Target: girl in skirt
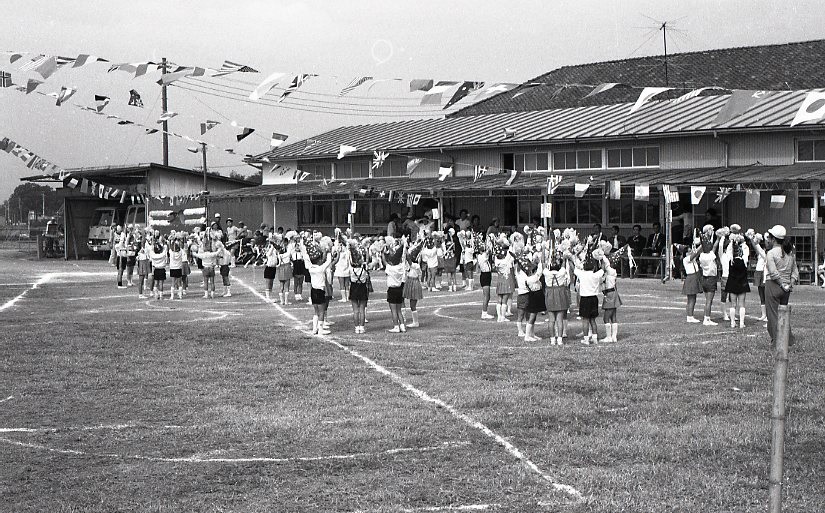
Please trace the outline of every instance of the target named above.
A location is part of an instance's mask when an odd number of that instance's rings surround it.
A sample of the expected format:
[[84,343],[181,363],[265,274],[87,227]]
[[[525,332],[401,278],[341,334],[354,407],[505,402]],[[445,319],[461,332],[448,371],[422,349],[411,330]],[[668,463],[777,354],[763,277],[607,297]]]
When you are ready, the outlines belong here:
[[169,274],[173,281],[170,290],[170,300],[175,300],[175,289],[179,291],[178,299],[182,299],[182,268],[185,257],[185,253],[178,238],[174,234],[170,234],[171,240],[169,247]]
[[215,242],[205,235],[203,241],[199,247],[196,255],[201,261],[204,286],[204,298],[214,298],[215,284],[215,268],[217,264],[218,251],[215,247]]
[[419,300],[423,299],[423,291],[420,280],[421,276],[421,267],[418,261],[420,256],[420,252],[423,246],[423,242],[419,240],[409,251],[406,259],[408,265],[406,278],[403,289],[403,298],[409,302],[411,312],[412,322],[405,325],[410,328],[416,328],[420,327],[417,309],[417,304]]
[[302,242],[298,242],[300,236],[296,233],[290,242],[291,248],[290,252],[291,256],[294,301],[297,302],[304,300],[302,296],[306,270],[305,262],[301,254],[300,246]]
[[456,249],[455,243],[453,239],[455,234],[454,229],[450,228],[447,235],[444,246],[443,268],[448,280],[448,290],[453,292],[457,291],[457,285],[456,274],[457,270]]
[[569,277],[566,268],[566,262],[551,250],[550,260],[543,272],[545,284],[545,303],[548,313],[548,321],[550,325],[551,345],[563,345],[563,328],[567,312],[570,306]]
[[351,239],[347,244],[349,254],[350,268],[350,278],[349,299],[351,303],[353,311],[353,321],[356,335],[365,333],[365,314],[369,296],[368,284],[370,280],[369,273],[366,260],[367,256],[362,250],[361,246],[357,240]]
[[328,335],[331,332],[325,328],[323,324],[325,317],[327,300],[326,281],[326,270],[330,267],[332,260],[331,254],[325,253],[318,243],[311,240],[307,242],[301,241],[299,244],[299,249],[305,267],[310,274],[310,300],[313,306],[314,312],[312,334]]
[[617,279],[617,272],[611,265],[607,256],[602,253],[601,256],[602,269],[604,273],[602,281],[603,307],[603,318],[606,330],[606,335],[600,342],[617,342],[617,332],[618,328],[617,313],[617,309],[622,303],[621,299],[616,287]]
[[192,258],[191,253],[191,241],[187,235],[184,232],[182,240],[184,255],[182,266],[182,277],[181,281],[182,285],[182,295],[187,295],[188,289],[188,277],[191,273],[191,267],[190,262]]
[[683,266],[685,270],[685,278],[682,288],[682,293],[687,297],[686,310],[686,322],[691,323],[696,323],[700,322],[694,315],[697,297],[699,294],[703,293],[702,282],[702,274],[697,260],[701,252],[701,244],[698,238],[694,240],[693,246],[688,249],[683,260]]
[[[271,234],[270,238],[264,253],[264,264],[265,294],[266,301],[271,301],[271,294],[277,274],[279,259],[279,249],[276,243],[276,234]],[[282,293],[279,292],[279,299],[282,304],[283,302],[283,298]]]
[[216,242],[218,251],[218,259],[217,263],[222,280],[222,283],[225,291],[222,297],[231,297],[230,265],[231,265],[232,254],[226,247],[224,244],[218,241]]
[[438,263],[438,251],[435,240],[432,236],[425,237],[424,246],[420,253],[420,257],[422,265],[422,272],[425,272],[427,277],[427,288],[431,291],[441,290],[435,286],[436,274]]
[[728,297],[727,284],[730,268],[731,259],[727,250],[730,244],[731,229],[727,227],[723,227],[716,231],[718,237],[719,243],[716,249],[717,256],[721,270],[721,278],[720,276],[721,288],[720,300],[723,316],[723,320],[729,321],[729,311],[727,307]]
[[509,319],[506,318],[508,303],[514,291],[514,287],[512,279],[514,258],[512,254],[509,250],[509,242],[506,237],[502,236],[495,243],[495,255],[493,264],[497,274],[497,281],[496,292],[498,296],[497,311],[497,322],[509,322]]
[[[137,262],[138,278],[138,299],[146,299],[148,296],[144,292],[147,279],[152,275],[151,261],[149,254],[150,246],[146,240],[141,236],[139,239],[139,247],[136,258]],[[150,283],[148,289],[152,290],[153,283]]]
[[583,337],[581,342],[587,346],[598,341],[598,332],[596,321],[598,314],[598,296],[597,296],[604,272],[598,265],[594,259],[591,257],[585,260],[581,268],[576,268],[574,272],[579,284],[579,314],[581,318],[582,324]]
[[750,253],[748,246],[745,242],[745,237],[737,231],[737,233],[732,233],[729,237],[729,243],[726,251],[729,263],[729,271],[725,290],[731,298],[731,304],[736,305],[730,307],[730,327],[736,327],[736,314],[739,313],[739,327],[744,328],[745,312],[746,314],[745,302],[747,294],[750,290],[747,273],[747,263],[749,259]]
[[166,269],[168,262],[168,248],[157,241],[149,252],[149,256],[152,262],[154,282],[154,295],[155,299],[160,300],[162,299],[163,287],[166,277]]
[[397,240],[391,237],[387,237],[388,242],[385,247],[384,254],[384,263],[387,280],[387,300],[392,316],[394,327],[388,331],[392,333],[402,333],[406,332],[405,322],[402,314],[404,281],[406,276],[406,239]]
[[[280,285],[279,299],[282,305],[289,305],[289,283],[294,274],[293,269],[293,263],[288,245],[285,240],[281,240],[280,244],[277,248],[277,275]],[[289,241],[289,235],[296,232],[288,232],[285,237]]]
[[460,240],[462,241],[461,258],[461,265],[462,275],[465,282],[465,290],[469,291],[473,290],[474,278],[475,250],[475,240],[472,232],[463,230],[459,232]]
[[714,326],[718,324],[711,320],[710,316],[714,297],[717,289],[717,262],[716,249],[718,242],[712,243],[710,237],[707,232],[703,232],[702,245],[702,251],[698,258],[698,260],[702,275],[702,286],[705,296],[704,318],[703,325],[708,326]]
[[476,244],[477,252],[475,259],[480,275],[480,284],[483,296],[481,318],[483,320],[493,319],[494,317],[488,313],[491,292],[492,274],[492,265],[490,256],[491,252],[487,242]]
[[336,247],[338,254],[338,258],[334,266],[334,275],[337,279],[341,295],[340,302],[348,302],[350,283],[351,283],[350,254],[347,247],[340,242],[336,242]]
[[527,290],[526,297],[526,301],[523,306],[523,310],[526,322],[524,338],[525,342],[533,342],[541,340],[535,333],[535,323],[538,314],[546,309],[544,297],[543,286],[541,281],[542,275],[542,271],[541,267],[530,255],[525,253],[517,262],[518,270],[517,280],[521,286],[522,279]]

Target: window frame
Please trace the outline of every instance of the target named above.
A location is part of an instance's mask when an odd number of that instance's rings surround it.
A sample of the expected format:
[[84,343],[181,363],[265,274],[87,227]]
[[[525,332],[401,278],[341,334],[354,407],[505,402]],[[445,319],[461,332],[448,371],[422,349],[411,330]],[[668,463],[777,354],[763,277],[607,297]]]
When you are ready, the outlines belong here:
[[[605,169],[653,169],[661,167],[661,151],[660,146],[652,145],[646,145],[644,146],[634,146],[610,148],[606,148],[605,152],[606,156],[605,165]],[[637,151],[644,151],[645,161],[645,165],[636,165],[635,158]],[[619,152],[619,166],[610,166],[610,156],[611,152]],[[658,164],[653,165],[647,164],[650,160],[649,155],[649,150],[656,150]],[[630,166],[623,165],[622,152],[630,151]]]
[[[810,163],[825,162],[825,154],[822,155],[820,159],[817,159],[816,147],[816,143],[819,142],[825,145],[825,138],[809,137],[803,137],[795,139],[795,162],[806,163]],[[812,158],[809,160],[804,160],[800,158],[800,143],[811,143],[811,152]]]
[[[581,149],[554,151],[551,152],[550,161],[552,165],[548,164],[552,167],[551,171],[575,170],[588,171],[605,169],[606,162],[605,157],[605,148],[591,148],[589,149]],[[583,167],[579,165],[579,156],[584,153],[587,154],[587,167]],[[591,167],[590,165],[593,159],[594,152],[598,157],[601,167]],[[556,166],[556,156],[563,157],[565,162],[565,167],[561,168]],[[575,164],[575,167],[569,167],[569,163],[571,156]]]

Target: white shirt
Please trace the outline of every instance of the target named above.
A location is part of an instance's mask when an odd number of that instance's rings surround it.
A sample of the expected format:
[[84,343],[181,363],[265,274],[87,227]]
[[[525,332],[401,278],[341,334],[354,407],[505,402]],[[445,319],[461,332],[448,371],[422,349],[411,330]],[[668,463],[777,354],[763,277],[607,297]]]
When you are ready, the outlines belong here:
[[698,258],[700,267],[701,267],[703,276],[708,277],[713,276],[717,276],[716,254],[709,252],[708,253],[702,252]]
[[318,265],[312,264],[308,257],[303,258],[310,275],[310,282],[313,289],[325,290],[326,286],[326,272],[331,263],[331,255],[327,254],[325,261],[321,264]]
[[[547,287],[556,286],[561,286],[565,287],[569,285],[569,277],[566,269],[563,267],[558,270],[554,270],[546,269],[543,272],[545,279],[545,283]],[[555,277],[555,283],[553,282]]]
[[689,275],[697,273],[699,269],[697,264],[695,260],[689,256],[683,257],[683,263],[685,270],[685,274]]
[[604,272],[601,268],[594,272],[576,268],[574,272],[578,279],[580,296],[585,297],[597,296]]
[[394,265],[387,264],[385,271],[387,278],[387,287],[398,287],[403,285],[406,273],[405,267],[405,263],[402,261],[400,264]]

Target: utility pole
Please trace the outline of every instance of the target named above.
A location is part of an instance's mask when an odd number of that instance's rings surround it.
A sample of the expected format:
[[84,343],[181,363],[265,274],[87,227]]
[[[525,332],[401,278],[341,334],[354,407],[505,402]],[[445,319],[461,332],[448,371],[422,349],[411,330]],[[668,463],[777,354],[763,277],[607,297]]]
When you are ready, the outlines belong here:
[[42,192],[42,215],[45,219],[45,192]]
[[663,32],[664,58],[664,63],[665,83],[665,87],[669,87],[668,70],[668,64],[667,43],[667,39],[666,35],[667,27],[667,21],[662,23],[660,30]]
[[207,176],[207,147],[205,142],[200,142],[201,148],[203,168],[203,190],[201,194],[203,206],[205,209],[205,215],[208,224],[208,202],[209,196]]
[[[163,165],[168,166],[169,165],[168,136],[168,124],[165,119],[162,124],[162,128],[163,132],[162,137]],[[162,109],[165,114],[168,110],[167,97],[167,85],[162,82]],[[162,76],[167,73],[167,60],[163,56],[161,64]]]

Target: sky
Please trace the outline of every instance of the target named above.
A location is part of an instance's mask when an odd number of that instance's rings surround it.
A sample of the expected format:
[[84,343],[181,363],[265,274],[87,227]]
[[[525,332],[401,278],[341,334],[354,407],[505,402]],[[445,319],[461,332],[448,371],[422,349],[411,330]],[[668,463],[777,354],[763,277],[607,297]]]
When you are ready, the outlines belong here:
[[[170,130],[216,145],[207,152],[210,170],[248,174],[255,170],[220,149],[233,146],[239,155],[268,151],[271,132],[287,134],[289,143],[339,126],[416,118],[441,114],[436,108],[417,106],[421,93],[409,93],[406,82],[380,82],[354,91],[350,99],[337,98],[338,91],[354,77],[523,82],[560,66],[662,54],[662,33],[655,28],[668,20],[668,53],[825,38],[825,15],[818,0],[476,0],[472,1],[420,0],[305,0],[142,0],[138,2],[115,0],[3,0],[0,51],[69,56],[93,54],[117,63],[167,59],[178,64],[216,68],[226,59],[251,66],[262,73],[231,75],[222,85],[202,84],[211,95],[169,87],[169,110],[179,114],[169,122]],[[157,73],[137,78],[122,72],[107,73],[109,64],[97,63],[76,69],[62,68],[36,89],[41,93],[57,92],[63,86],[79,88],[69,103],[57,108],[54,99],[35,93],[27,95],[12,88],[0,88],[0,139],[7,137],[63,168],[130,164],[162,160],[161,138],[76,108],[71,104],[92,105],[95,93],[111,97],[105,112],[153,126],[161,110]],[[252,88],[273,71],[289,74],[317,73],[303,88],[307,93],[274,107],[213,96]],[[0,151],[0,201],[6,199],[22,177],[34,174],[18,159]],[[194,143],[170,137],[170,165],[191,168],[201,165],[201,155],[186,151]],[[16,84],[38,75],[18,72],[22,60],[10,65],[7,55],[0,53],[0,70],[10,72]],[[231,121],[256,129],[256,133],[237,144]],[[139,90],[146,108],[128,107],[129,89]],[[198,124],[207,119],[222,123],[201,138]],[[321,110],[327,106],[339,107],[335,114],[302,110]]]

